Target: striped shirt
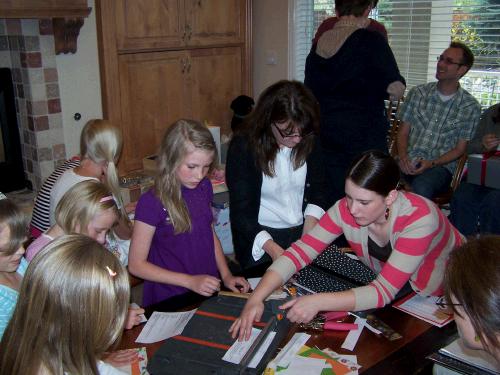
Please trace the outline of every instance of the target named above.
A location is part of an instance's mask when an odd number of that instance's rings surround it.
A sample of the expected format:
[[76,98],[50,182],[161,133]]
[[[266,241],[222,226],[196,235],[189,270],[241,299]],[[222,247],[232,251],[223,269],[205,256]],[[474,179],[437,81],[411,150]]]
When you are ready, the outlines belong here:
[[355,295],[355,310],[364,310],[377,307],[382,307],[393,300],[398,291],[409,281],[414,291],[422,295],[443,295],[443,276],[450,252],[464,242],[464,238],[451,224],[435,204],[425,198],[411,193],[399,192],[398,197],[391,207],[389,217],[391,253],[386,264],[369,255],[368,248],[368,227],[358,225],[350,213],[345,198],[341,199],[322,217],[317,225],[308,233],[286,250],[284,254],[273,263],[270,268],[275,271],[286,281],[295,273],[311,262],[334,240],[343,233],[352,248],[361,261],[377,273],[377,278],[369,285],[352,289]]
[[38,193],[35,201],[30,227],[30,232],[33,237],[36,238],[50,227],[50,197],[53,186],[61,175],[67,170],[72,169],[80,165],[80,159],[76,157],[66,161],[60,166],[54,170],[50,176],[46,179]]
[[[0,340],[10,320],[14,310],[17,303],[18,295],[18,291],[17,291],[6,286],[0,284]],[[23,257],[16,271],[19,275],[24,276],[28,264],[24,257]]]
[[[473,136],[481,114],[481,109],[477,100],[465,90],[460,87],[456,93],[451,99],[444,101],[440,98],[437,88],[437,81],[413,87],[398,111],[397,117],[410,125],[410,132],[408,138],[408,156],[410,160],[421,158],[428,160],[436,159],[455,148],[459,140],[471,140]],[[443,165],[453,174],[456,167],[456,161]]]

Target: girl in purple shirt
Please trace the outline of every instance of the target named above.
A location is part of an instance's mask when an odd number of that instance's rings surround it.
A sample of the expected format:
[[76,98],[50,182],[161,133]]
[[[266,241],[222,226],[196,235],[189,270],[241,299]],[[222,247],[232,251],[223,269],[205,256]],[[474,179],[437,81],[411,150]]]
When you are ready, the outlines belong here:
[[190,290],[204,296],[210,296],[220,290],[220,281],[230,290],[248,292],[249,283],[243,278],[233,276],[228,267],[219,241],[213,229],[213,218],[211,207],[213,192],[211,184],[206,175],[213,169],[216,152],[215,143],[208,129],[197,122],[190,120],[179,120],[168,129],[161,144],[158,161],[159,172],[155,181],[155,187],[141,196],[136,208],[135,221],[129,256],[129,271],[135,275],[144,279],[143,305],[150,305]]

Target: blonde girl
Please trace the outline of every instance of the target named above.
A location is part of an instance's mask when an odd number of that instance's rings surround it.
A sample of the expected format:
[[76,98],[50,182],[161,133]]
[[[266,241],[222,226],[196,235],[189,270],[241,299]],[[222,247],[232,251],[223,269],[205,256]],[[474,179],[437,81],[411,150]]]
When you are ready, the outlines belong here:
[[[67,191],[59,202],[56,209],[55,215],[56,223],[46,232],[39,237],[27,247],[26,256],[27,260],[31,261],[36,254],[48,243],[64,234],[79,233],[85,234],[103,245],[106,243],[106,235],[114,226],[118,222],[119,216],[119,210],[116,202],[109,188],[103,184],[94,180],[86,180],[76,184]],[[122,263],[126,265],[127,254],[116,254]]]
[[145,280],[143,302],[144,306],[191,291],[208,297],[219,290],[221,278],[226,287],[234,291],[248,291],[249,285],[245,278],[234,277],[227,266],[221,245],[213,229],[213,218],[211,207],[213,192],[211,184],[206,176],[215,167],[216,151],[215,143],[208,129],[196,121],[190,120],[179,120],[168,129],[162,141],[159,153],[158,170],[154,188],[142,195],[137,205],[129,258],[129,271]]
[[26,241],[27,234],[28,218],[16,204],[3,196],[0,200],[0,340],[11,317],[17,301],[22,278],[26,270],[27,263],[23,257],[24,251],[23,243]]
[[116,164],[118,161],[122,147],[122,138],[120,130],[112,125],[106,120],[90,120],[82,130],[80,141],[80,148],[81,162],[79,166],[68,170],[62,174],[54,185],[50,195],[50,222],[52,226],[55,222],[55,210],[57,205],[62,197],[72,186],[81,181],[88,180],[95,180],[102,181],[111,191],[117,203],[120,210],[120,222],[114,232],[122,239],[129,239],[131,232],[130,223],[120,194]]
[[89,237],[81,235],[65,235],[51,242],[29,265],[20,291],[20,297],[13,316],[6,330],[0,346],[0,373],[29,375],[42,373],[54,375],[73,374],[123,374],[100,360],[106,351],[119,341],[126,320],[129,296],[128,273],[115,256],[104,250],[101,245]]

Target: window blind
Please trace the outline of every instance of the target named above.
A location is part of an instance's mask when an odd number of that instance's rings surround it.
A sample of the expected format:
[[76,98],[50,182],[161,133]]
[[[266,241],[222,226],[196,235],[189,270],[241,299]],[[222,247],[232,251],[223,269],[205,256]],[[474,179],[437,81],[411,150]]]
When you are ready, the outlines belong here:
[[[408,88],[420,84],[435,80],[436,59],[452,40],[461,40],[472,49],[476,59],[474,66],[461,81],[462,86],[476,97],[484,108],[500,101],[500,0],[379,0],[378,7],[372,11],[371,17],[384,24],[388,32],[389,41],[401,72],[407,81]],[[303,80],[305,58],[309,52],[312,37],[317,28],[323,20],[334,15],[334,0],[307,0],[315,4],[298,9],[303,0],[296,0],[295,5],[304,20],[300,28],[311,28],[309,40],[304,44],[306,33],[304,29],[298,33],[302,35],[302,45],[296,45],[294,51],[296,55],[302,54],[299,61],[296,57],[295,79]],[[313,11],[312,15],[304,16],[303,12]]]

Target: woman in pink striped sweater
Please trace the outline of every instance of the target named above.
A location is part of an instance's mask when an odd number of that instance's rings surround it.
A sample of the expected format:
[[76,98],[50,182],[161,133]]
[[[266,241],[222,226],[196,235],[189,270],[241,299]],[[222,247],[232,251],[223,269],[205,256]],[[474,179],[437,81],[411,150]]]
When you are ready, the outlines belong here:
[[230,328],[234,338],[249,339],[252,322],[260,319],[265,298],[297,272],[312,261],[334,240],[343,233],[351,247],[362,262],[377,273],[377,278],[368,285],[340,292],[322,293],[299,297],[284,304],[281,308],[288,309],[287,317],[293,322],[308,322],[320,311],[356,311],[382,307],[393,300],[400,289],[408,283],[414,291],[422,295],[443,295],[443,276],[450,252],[464,242],[464,238],[451,224],[434,203],[418,195],[397,190],[400,174],[396,162],[389,156],[379,151],[366,151],[354,161],[348,172],[345,184],[345,196],[329,209],[314,228],[293,244],[271,265],[245,306],[241,315]]

